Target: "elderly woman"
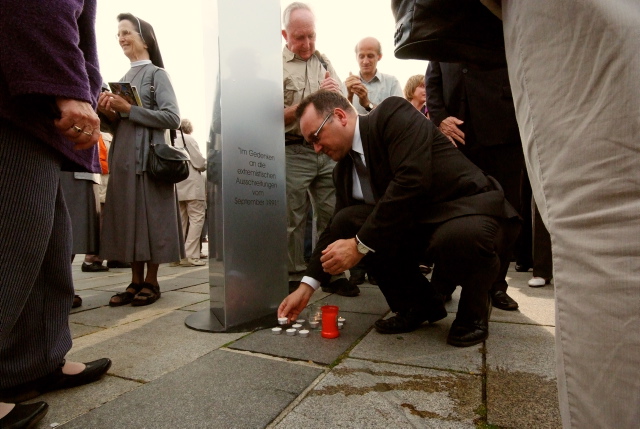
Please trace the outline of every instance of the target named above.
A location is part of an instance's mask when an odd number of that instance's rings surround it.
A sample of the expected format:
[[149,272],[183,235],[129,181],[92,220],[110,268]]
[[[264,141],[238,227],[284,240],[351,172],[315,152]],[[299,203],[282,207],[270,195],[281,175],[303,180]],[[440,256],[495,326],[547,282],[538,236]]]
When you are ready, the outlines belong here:
[[125,291],[112,296],[109,306],[133,305],[138,306],[153,304],[161,295],[157,277],[159,263],[175,261],[185,256],[177,200],[174,185],[153,180],[146,173],[150,143],[164,143],[164,133],[166,129],[177,129],[181,123],[175,94],[168,75],[162,68],[163,64],[154,31],[150,24],[126,12],[117,16],[119,22],[117,38],[124,54],[131,60],[131,68],[120,81],[127,82],[136,87],[142,102],[141,106],[131,105],[124,98],[109,92],[102,92],[99,101],[99,111],[110,125],[113,136],[109,155],[110,181],[107,193],[104,212],[101,255],[104,259],[131,262],[132,270],[131,283]]
[[429,119],[429,114],[426,105],[425,75],[412,75],[407,81],[404,88],[404,96],[413,106],[424,114]]

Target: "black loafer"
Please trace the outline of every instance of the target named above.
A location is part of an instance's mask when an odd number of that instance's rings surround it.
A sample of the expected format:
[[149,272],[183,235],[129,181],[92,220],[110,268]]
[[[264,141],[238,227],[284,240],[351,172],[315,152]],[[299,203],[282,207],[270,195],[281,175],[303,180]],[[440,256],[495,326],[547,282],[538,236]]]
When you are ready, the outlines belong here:
[[110,260],[108,261],[107,262],[107,267],[110,268],[131,268],[131,264],[129,263],[119,261],[115,260]]
[[448,313],[441,302],[434,306],[435,308],[430,310],[427,308],[414,308],[396,313],[396,315],[387,319],[381,319],[375,322],[374,326],[377,332],[384,334],[394,334],[411,332],[417,329],[426,321],[433,323],[446,317]]
[[350,282],[356,286],[364,283],[365,281],[365,274],[363,273],[357,273],[359,274],[351,275],[349,278],[349,282]]
[[109,267],[105,266],[98,262],[94,262],[90,264],[83,262],[81,267],[81,271],[84,272],[98,272],[109,271]]
[[62,369],[64,362],[54,371],[48,375],[22,385],[0,391],[0,401],[8,403],[19,403],[36,397],[44,393],[51,391],[75,387],[90,383],[98,380],[106,373],[111,366],[112,362],[109,358],[104,358],[84,364],[87,367],[80,373],[73,375],[63,374]]
[[516,262],[515,267],[515,271],[520,272],[528,272],[531,268],[531,264],[523,264]]
[[508,311],[512,311],[517,310],[519,306],[517,302],[510,297],[506,292],[502,291],[496,291],[491,294],[492,301],[492,305],[497,308]]
[[454,320],[449,332],[447,339],[448,344],[459,347],[467,347],[475,345],[485,341],[488,337],[488,325],[481,323],[472,323],[466,324],[460,323],[456,320]]
[[345,278],[340,278],[327,285],[322,287],[322,291],[328,293],[334,293],[342,296],[349,297],[354,297],[359,295],[360,291],[359,287],[351,282]]
[[0,419],[0,428],[7,429],[25,429],[32,428],[45,416],[48,411],[48,404],[41,401],[31,404],[15,404],[14,408],[4,417]]

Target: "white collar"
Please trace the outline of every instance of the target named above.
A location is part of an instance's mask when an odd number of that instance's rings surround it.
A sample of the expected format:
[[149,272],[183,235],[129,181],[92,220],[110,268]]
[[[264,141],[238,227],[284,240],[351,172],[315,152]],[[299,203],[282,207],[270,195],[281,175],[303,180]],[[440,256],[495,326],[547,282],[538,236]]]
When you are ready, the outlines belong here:
[[149,64],[153,63],[150,61],[152,60],[146,60],[146,59],[144,60],[134,61],[130,63],[131,67],[136,67]]

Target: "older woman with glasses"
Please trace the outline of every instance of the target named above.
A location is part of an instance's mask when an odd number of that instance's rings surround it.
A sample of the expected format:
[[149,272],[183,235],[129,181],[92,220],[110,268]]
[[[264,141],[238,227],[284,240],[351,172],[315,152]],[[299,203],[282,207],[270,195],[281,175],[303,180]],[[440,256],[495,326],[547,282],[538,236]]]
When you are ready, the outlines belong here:
[[109,153],[110,180],[105,203],[101,256],[106,259],[132,262],[132,280],[126,290],[113,296],[109,302],[109,306],[122,306],[130,303],[135,306],[150,305],[161,297],[157,276],[159,264],[174,261],[184,257],[184,248],[177,201],[174,185],[153,180],[147,174],[147,159],[151,143],[164,143],[165,130],[179,128],[180,120],[176,97],[168,75],[165,70],[154,31],[150,24],[128,13],[118,15],[118,41],[124,53],[131,62],[131,67],[121,80],[137,88],[142,106],[132,105],[121,96],[108,92],[102,92],[99,102],[99,111],[110,126],[114,136]]

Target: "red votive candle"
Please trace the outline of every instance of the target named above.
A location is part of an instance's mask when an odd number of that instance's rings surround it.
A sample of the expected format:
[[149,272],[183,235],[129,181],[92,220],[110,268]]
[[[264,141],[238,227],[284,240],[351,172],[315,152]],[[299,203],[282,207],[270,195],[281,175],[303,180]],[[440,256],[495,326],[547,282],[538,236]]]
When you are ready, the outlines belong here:
[[325,338],[335,338],[339,336],[339,332],[337,324],[337,320],[339,308],[338,306],[329,305],[321,306],[322,314],[322,327],[321,336]]

